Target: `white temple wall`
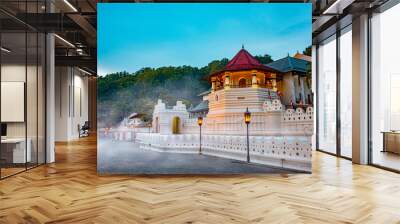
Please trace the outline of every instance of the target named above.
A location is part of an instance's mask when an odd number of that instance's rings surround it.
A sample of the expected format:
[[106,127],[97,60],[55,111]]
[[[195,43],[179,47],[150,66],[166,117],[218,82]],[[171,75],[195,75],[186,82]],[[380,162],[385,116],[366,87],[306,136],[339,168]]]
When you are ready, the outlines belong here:
[[301,93],[301,99],[303,104],[307,103],[307,96],[312,93],[307,83],[307,78],[304,76],[295,75],[291,72],[287,73],[285,73],[283,77],[283,90],[282,103],[285,105],[291,105],[291,99],[295,105],[296,101],[297,100],[298,100]]
[[282,99],[282,104],[286,105],[290,105],[292,100],[294,104],[295,102],[295,93],[296,95],[295,87],[295,83],[294,76],[289,72],[290,73],[285,73],[283,76],[283,90],[282,94],[283,94],[281,101]]
[[263,112],[263,102],[271,98],[273,99],[277,98],[276,92],[265,88],[256,88],[250,87],[248,88],[236,88],[224,89],[216,91],[210,93],[208,97],[209,103],[209,112],[207,116],[214,114],[236,112],[244,113],[247,107],[253,112]]
[[179,129],[181,133],[184,128],[184,121],[189,118],[189,116],[188,112],[180,112],[166,111],[164,112],[156,113],[154,117],[158,117],[159,127],[159,133],[164,134],[173,134],[172,125],[174,117],[178,117],[179,119]]
[[[204,133],[211,134],[243,135],[246,135],[246,125],[244,121],[244,113],[230,113],[228,114],[221,114],[207,115],[207,119],[205,121]],[[282,112],[252,112],[251,121],[249,125],[249,131],[251,135],[273,135],[282,133],[281,124]]]
[[304,89],[304,97],[305,101],[303,101],[307,103],[308,97],[309,95],[310,97],[311,102],[313,100],[312,97],[312,89],[311,89],[312,87],[310,83],[309,84],[308,79],[305,75],[305,77],[302,77]]
[[[311,157],[312,153],[311,146],[311,136],[249,136],[250,161],[257,163],[286,168],[301,170],[311,172]],[[200,146],[199,134],[164,135],[155,133],[137,133],[137,139],[141,148],[146,149],[165,152],[184,153],[198,153]],[[212,135],[202,135],[202,141],[201,145],[203,154],[205,154],[246,161],[247,143],[246,136]]]
[[[276,111],[266,112],[252,113],[252,120],[249,126],[249,134],[256,136],[283,135],[306,135],[304,136],[312,135],[313,129],[313,117],[312,108],[307,111],[303,111],[300,107],[298,111],[289,108],[286,112],[280,112]],[[244,121],[244,115],[241,113],[234,113],[230,114],[220,114],[211,116],[209,115],[205,118],[203,118],[202,133],[205,134],[232,135],[246,135],[246,125]],[[182,126],[180,134],[190,134],[199,133],[199,127],[195,118],[188,118],[183,120]],[[172,124],[166,124],[166,132],[161,132],[161,134],[173,134],[169,132]],[[173,115],[168,118],[172,120]]]
[[[197,119],[195,118],[190,118],[185,120],[184,120],[182,129],[181,129],[183,134],[199,134],[200,130],[200,128],[197,122]],[[203,118],[203,121],[202,130],[204,134],[205,124],[205,118]]]
[[299,77],[300,81],[300,84],[299,89],[301,93],[301,100],[304,105],[306,102],[306,98],[305,83],[305,77]]
[[184,124],[183,126],[185,120],[189,119],[189,114],[186,109],[186,107],[181,101],[177,101],[176,105],[172,108],[170,109],[166,107],[165,102],[164,104],[161,100],[157,100],[159,101],[155,107],[153,114],[153,121],[152,125],[153,129],[152,131],[157,133],[166,134],[173,134],[172,126],[173,120],[176,117],[180,118],[179,119],[179,130],[181,133],[184,128]]
[[294,98],[293,102],[295,103],[299,101],[301,99],[299,98],[301,93],[300,83],[300,79],[299,75],[291,73],[293,74],[294,91]]

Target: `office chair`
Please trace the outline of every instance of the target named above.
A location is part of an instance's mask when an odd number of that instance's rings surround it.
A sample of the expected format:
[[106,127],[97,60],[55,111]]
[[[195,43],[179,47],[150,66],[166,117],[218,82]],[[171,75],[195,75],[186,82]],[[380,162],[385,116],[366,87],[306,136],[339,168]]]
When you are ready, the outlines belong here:
[[89,121],[85,121],[85,123],[81,126],[83,127],[79,127],[81,125],[78,125],[79,132],[79,138],[81,137],[85,137],[89,136],[89,130],[90,128]]

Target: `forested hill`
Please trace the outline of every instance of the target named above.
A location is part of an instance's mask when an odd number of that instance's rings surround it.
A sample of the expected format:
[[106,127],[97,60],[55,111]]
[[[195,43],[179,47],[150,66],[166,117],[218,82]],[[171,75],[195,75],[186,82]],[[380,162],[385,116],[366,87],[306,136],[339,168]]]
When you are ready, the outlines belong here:
[[[186,104],[188,109],[191,105],[196,106],[202,99],[198,94],[210,89],[210,85],[206,79],[207,75],[213,72],[223,69],[229,61],[225,58],[221,60],[214,60],[207,65],[201,68],[187,66],[151,68],[144,68],[134,73],[120,72],[98,77],[98,123],[99,127],[117,126],[121,122],[123,118],[134,112],[147,114],[146,118],[150,120],[153,109],[157,99],[161,99],[171,106],[175,104],[177,100],[181,100]],[[263,56],[255,56],[261,63],[267,63],[273,61],[268,54]]]

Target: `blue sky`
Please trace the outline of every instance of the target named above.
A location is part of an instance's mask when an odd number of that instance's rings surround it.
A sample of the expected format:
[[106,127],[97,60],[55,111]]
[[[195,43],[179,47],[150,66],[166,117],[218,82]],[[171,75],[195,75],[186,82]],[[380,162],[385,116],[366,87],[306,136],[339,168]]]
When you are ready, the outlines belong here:
[[201,67],[207,65],[211,60],[226,58],[231,59],[240,49],[242,45],[253,55],[270,54],[274,60],[299,52],[311,44],[311,4],[297,3],[266,4],[262,3],[223,3],[195,4],[171,3],[167,4],[147,3],[140,4],[124,3],[98,3],[98,74],[103,75],[113,72],[123,71],[134,72],[144,67],[152,67],[188,65]]

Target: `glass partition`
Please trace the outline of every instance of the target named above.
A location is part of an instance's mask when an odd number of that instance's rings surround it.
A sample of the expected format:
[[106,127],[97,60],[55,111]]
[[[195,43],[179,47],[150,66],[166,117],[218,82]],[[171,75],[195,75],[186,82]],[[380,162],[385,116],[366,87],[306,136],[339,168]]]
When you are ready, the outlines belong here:
[[26,162],[30,162],[31,154],[27,141],[26,135],[27,131],[26,118],[26,89],[27,71],[26,62],[27,58],[26,45],[26,32],[11,32],[7,33],[3,32],[1,35],[1,45],[2,49],[1,64],[1,124],[2,128],[1,145],[1,162],[2,160],[1,172],[2,178],[26,170]]
[[[0,45],[1,49],[0,66],[0,91],[1,89],[0,106],[1,134],[0,155],[0,178],[4,178],[36,166],[45,163],[45,60],[46,56],[45,47],[46,41],[45,34],[26,24],[17,20],[11,16],[0,12]],[[15,9],[19,13],[42,13],[44,1],[18,1],[9,2],[0,2],[0,7],[4,6]]]
[[37,86],[38,82],[38,65],[37,67],[38,57],[37,55],[38,51],[37,47],[38,37],[36,32],[27,31],[27,36],[27,96],[26,100],[27,108],[26,106],[27,114],[27,141],[28,143],[27,150],[30,151],[30,159],[27,164],[28,168],[32,167],[37,165],[37,155],[38,143],[37,139],[38,125],[38,106],[37,108],[38,102],[37,100],[38,96],[38,90]]
[[331,153],[336,153],[336,82],[336,36],[334,35],[319,45],[317,55],[318,53],[318,91],[317,95],[318,99],[318,123],[317,121],[318,128],[317,137],[318,145],[318,149],[324,151]]
[[372,151],[371,159],[373,164],[397,170],[400,170],[400,102],[399,98],[400,94],[400,67],[398,57],[398,52],[400,52],[400,44],[399,46],[400,34],[398,31],[398,21],[400,21],[400,3],[382,13],[374,15],[371,19],[371,76],[370,83],[371,89],[370,110]]
[[340,155],[348,158],[352,158],[352,34],[351,25],[341,31],[340,42],[340,53],[339,57],[340,65]]

